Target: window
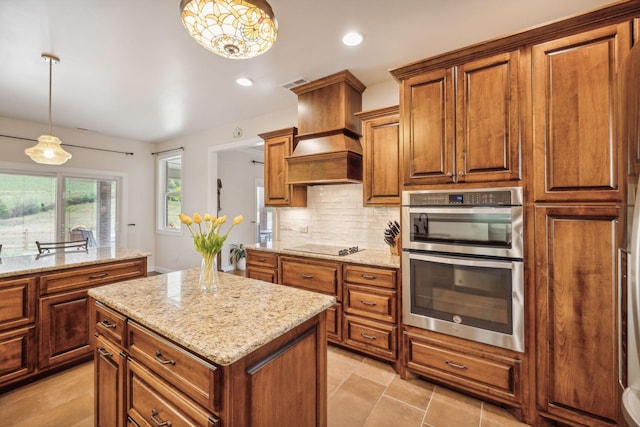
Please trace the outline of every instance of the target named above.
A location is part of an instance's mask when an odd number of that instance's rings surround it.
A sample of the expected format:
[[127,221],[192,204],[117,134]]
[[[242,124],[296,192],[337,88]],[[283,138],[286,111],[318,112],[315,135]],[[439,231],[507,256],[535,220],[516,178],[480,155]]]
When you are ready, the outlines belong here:
[[68,240],[79,240],[88,236],[93,246],[117,246],[117,237],[118,199],[120,179],[111,177],[73,177],[60,173],[41,174],[30,172],[0,172],[0,242],[3,256],[12,256],[36,253],[36,241],[49,242]]
[[182,153],[179,154],[172,154],[158,158],[158,197],[157,222],[159,231],[174,232],[181,232],[181,226],[177,215],[182,211]]

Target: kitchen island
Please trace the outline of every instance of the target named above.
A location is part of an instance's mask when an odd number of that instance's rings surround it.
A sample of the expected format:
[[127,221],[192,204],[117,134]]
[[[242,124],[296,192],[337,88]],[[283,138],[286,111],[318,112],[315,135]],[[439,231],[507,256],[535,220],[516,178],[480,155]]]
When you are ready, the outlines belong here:
[[335,303],[334,297],[221,273],[219,291],[203,294],[198,285],[198,268],[124,282],[93,289],[89,295],[96,300],[93,315],[96,333],[96,425],[124,426],[129,419],[140,425],[186,425],[263,426],[326,426],[326,309]]

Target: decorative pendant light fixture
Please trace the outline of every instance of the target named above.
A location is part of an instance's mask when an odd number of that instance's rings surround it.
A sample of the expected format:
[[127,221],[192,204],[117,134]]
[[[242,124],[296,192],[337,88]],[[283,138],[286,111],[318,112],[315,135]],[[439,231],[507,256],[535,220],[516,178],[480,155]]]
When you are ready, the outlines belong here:
[[255,57],[267,51],[274,44],[277,34],[277,23],[271,7],[266,0],[181,0],[180,7],[183,24],[190,35],[201,45],[212,52],[227,58],[244,59]]
[[44,61],[49,63],[49,108],[48,112],[49,122],[49,134],[40,136],[36,145],[25,150],[25,153],[34,161],[41,164],[58,165],[63,164],[73,156],[61,147],[61,142],[59,138],[51,135],[51,103],[52,81],[52,67],[54,63],[58,63],[60,59],[54,55],[43,53],[42,57]]

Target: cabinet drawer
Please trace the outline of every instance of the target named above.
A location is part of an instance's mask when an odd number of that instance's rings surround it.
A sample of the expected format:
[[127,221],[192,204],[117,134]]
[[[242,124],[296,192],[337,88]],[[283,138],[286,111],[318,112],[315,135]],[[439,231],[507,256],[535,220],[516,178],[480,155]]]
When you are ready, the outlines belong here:
[[277,269],[277,254],[273,253],[259,251],[255,251],[247,250],[247,259],[246,264],[249,266],[253,266],[266,268],[270,268]]
[[[497,395],[516,397],[516,386],[519,370],[517,361],[486,353],[476,356],[463,353],[454,349],[439,346],[428,340],[419,340],[409,334],[407,347],[408,367],[440,379],[448,380],[466,387]],[[495,390],[498,393],[490,393]]]
[[222,425],[216,417],[158,378],[153,373],[134,361],[129,359],[128,364],[128,416],[140,426],[156,426],[163,425],[175,427],[200,427]]
[[278,283],[277,269],[272,269],[256,268],[248,265],[247,270],[247,276],[248,278],[260,280],[271,283]]
[[29,375],[34,371],[36,354],[35,327],[22,328],[3,333],[0,333],[0,387],[13,381]]
[[397,327],[384,323],[367,320],[346,315],[344,318],[344,343],[351,346],[374,354],[388,359],[395,360],[397,352]]
[[344,265],[344,279],[345,283],[351,283],[384,287],[395,290],[397,287],[397,270],[392,270],[360,266]]
[[146,263],[142,260],[133,260],[131,261],[103,264],[66,270],[41,276],[40,281],[40,295],[44,295],[81,288],[88,288],[116,282],[145,276]]
[[327,263],[321,262],[310,264],[292,259],[285,259],[281,258],[280,266],[281,274],[281,284],[323,293],[331,295],[336,297],[338,301],[342,301],[342,293],[340,275],[340,264],[336,263]]
[[0,331],[26,325],[35,322],[36,300],[36,277],[25,277],[25,278],[2,280],[0,282]]
[[215,366],[195,356],[134,322],[129,322],[127,327],[128,331],[128,347],[130,356],[146,366],[155,373],[180,390],[202,406],[212,411],[219,411],[221,406],[222,391],[220,387],[221,371]]
[[397,292],[356,285],[345,284],[345,313],[367,317],[372,319],[395,323],[397,318]]
[[97,302],[96,303],[94,309],[94,317],[96,332],[106,337],[116,344],[120,347],[125,348],[126,346],[126,318],[120,314]]

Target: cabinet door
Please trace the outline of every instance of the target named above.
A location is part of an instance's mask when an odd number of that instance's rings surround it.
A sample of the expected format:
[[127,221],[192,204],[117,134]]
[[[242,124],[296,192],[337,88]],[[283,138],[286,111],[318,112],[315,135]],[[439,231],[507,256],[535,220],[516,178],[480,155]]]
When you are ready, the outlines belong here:
[[28,325],[34,323],[35,319],[36,305],[36,277],[25,277],[17,279],[8,279],[0,281],[0,331],[12,329],[16,327]]
[[537,207],[535,213],[536,229],[535,254],[536,258],[537,352],[538,407],[549,414],[569,420],[581,425],[594,418],[605,419],[615,423],[619,403],[617,389],[618,370],[617,283],[616,255],[620,233],[620,207]]
[[34,326],[15,329],[0,333],[0,387],[22,378],[29,376],[35,370],[36,354],[36,333]]
[[126,359],[120,349],[104,337],[98,335],[97,340],[95,358],[95,391],[96,409],[95,418],[97,427],[121,427],[125,416],[124,403],[124,382],[125,378],[124,371]]
[[364,161],[363,188],[364,204],[368,206],[380,205],[395,206],[400,206],[399,135],[399,119],[398,106],[378,111],[382,114],[369,119],[363,119],[363,157]]
[[295,132],[295,128],[259,135],[265,139],[264,150],[264,161],[265,206],[283,206],[306,207],[306,187],[302,186],[295,186],[287,184],[288,178],[288,169],[286,158],[292,154]]
[[455,136],[454,79],[452,68],[430,72],[404,80],[401,87],[401,114],[403,125],[402,135],[403,165],[403,181],[405,185],[413,185],[447,183],[454,182],[454,140]]
[[89,332],[89,314],[90,306],[87,291],[73,291],[40,299],[39,326],[40,330],[39,347],[39,369],[47,368],[86,358],[92,354]]
[[456,105],[456,162],[457,182],[479,182],[509,180],[516,180],[520,178],[519,89],[520,80],[518,72],[519,60],[519,52],[515,51],[467,63],[458,67],[457,76]]
[[621,199],[620,188],[620,146],[616,119],[617,109],[616,75],[620,61],[626,56],[630,48],[629,24],[614,25],[534,46],[532,50],[533,71],[534,175],[534,195],[536,200],[614,201]]

